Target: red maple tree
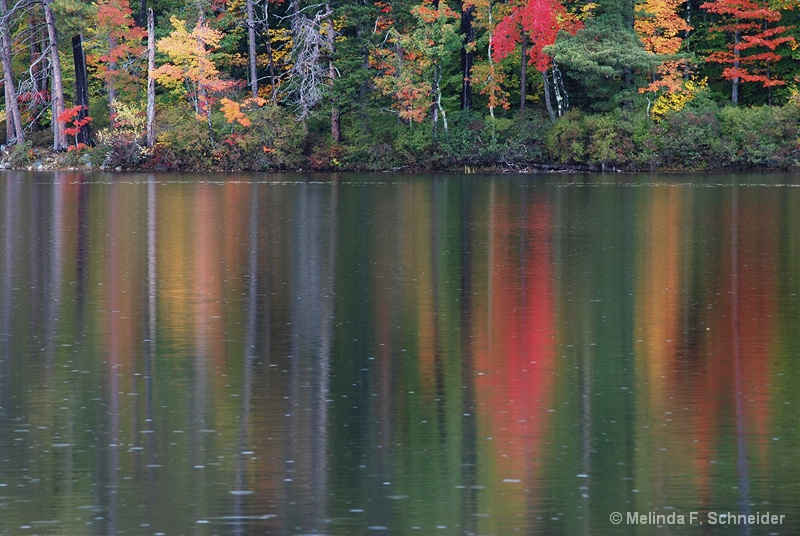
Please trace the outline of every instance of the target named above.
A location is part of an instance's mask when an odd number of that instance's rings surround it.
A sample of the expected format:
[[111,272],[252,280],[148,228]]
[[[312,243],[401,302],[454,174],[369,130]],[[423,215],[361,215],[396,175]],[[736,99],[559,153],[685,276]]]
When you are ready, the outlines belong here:
[[771,9],[766,1],[752,0],[715,0],[701,5],[703,9],[722,16],[719,24],[711,28],[711,31],[731,33],[732,39],[727,50],[714,52],[707,57],[706,61],[727,65],[722,74],[723,78],[733,81],[732,102],[738,103],[738,87],[740,82],[759,82],[765,87],[784,85],[785,81],[770,77],[769,65],[783,58],[776,50],[781,44],[794,44],[796,39],[785,34],[789,28],[785,26],[769,26],[781,21],[781,12]]
[[[92,121],[91,117],[85,114],[87,108],[83,105],[77,105],[73,107],[66,109],[57,117],[57,121],[66,127],[63,131],[66,135],[70,135],[75,137],[75,146],[69,146],[68,151],[79,150],[86,148],[86,144],[78,142],[78,135],[83,127],[87,125]],[[67,127],[70,123],[72,125]]]
[[551,66],[552,58],[543,51],[544,47],[554,44],[559,31],[564,30],[573,34],[584,25],[573,15],[567,12],[563,4],[558,0],[527,0],[527,2],[513,6],[510,14],[504,17],[496,28],[493,54],[496,60],[500,60],[511,54],[522,40],[523,34],[527,31],[529,63],[541,72],[545,72]]

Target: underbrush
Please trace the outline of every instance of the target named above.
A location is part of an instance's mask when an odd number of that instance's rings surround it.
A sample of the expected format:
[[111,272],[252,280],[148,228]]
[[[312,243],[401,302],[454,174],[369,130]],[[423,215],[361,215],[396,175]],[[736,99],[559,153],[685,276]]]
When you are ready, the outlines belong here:
[[[95,133],[96,145],[59,160],[69,166],[111,169],[226,171],[288,171],[306,169],[317,171],[456,171],[480,169],[519,170],[538,166],[613,171],[791,170],[800,168],[800,105],[794,102],[781,107],[723,108],[709,99],[697,98],[680,111],[673,111],[654,120],[646,116],[621,113],[588,114],[575,110],[552,122],[543,113],[531,112],[523,117],[488,117],[475,111],[451,113],[448,131],[440,125],[435,130],[429,122],[409,124],[376,109],[342,116],[342,141],[333,142],[326,119],[318,117],[306,122],[297,121],[290,110],[266,104],[247,110],[248,124],[228,123],[221,113],[213,115],[211,123],[178,107],[159,112],[157,143],[153,150],[145,149],[143,125],[134,121]],[[48,137],[39,133],[38,138],[10,148],[6,155],[7,167],[29,167],[43,149],[36,147]]]

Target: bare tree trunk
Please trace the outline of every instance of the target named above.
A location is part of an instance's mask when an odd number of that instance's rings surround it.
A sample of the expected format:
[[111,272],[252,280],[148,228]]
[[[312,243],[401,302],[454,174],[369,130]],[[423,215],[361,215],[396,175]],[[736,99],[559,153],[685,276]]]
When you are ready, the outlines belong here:
[[[115,103],[117,99],[117,92],[113,81],[110,76],[106,76],[106,88],[109,105],[109,116],[112,125],[116,124],[114,119],[116,112]],[[117,42],[116,37],[111,36],[109,39],[109,55],[111,56],[113,51],[117,46]],[[108,63],[108,71],[114,71],[118,68],[116,62],[112,61]]]
[[[76,91],[74,104],[81,107],[78,114],[78,119],[85,119],[88,115],[89,98],[88,95],[88,77],[85,54],[82,35],[79,34],[72,37],[72,42],[73,58],[75,70],[75,83]],[[77,142],[88,146],[90,143],[90,126],[87,124],[81,127],[76,137]]]
[[50,7],[51,0],[42,0],[48,34],[50,57],[51,55],[52,81],[52,126],[54,138],[53,147],[54,151],[63,151],[67,146],[67,140],[64,131],[64,126],[58,121],[58,117],[64,112],[64,102],[63,81],[61,65],[58,49],[58,38],[56,29],[54,16]]
[[474,52],[467,47],[474,41],[474,35],[473,18],[475,7],[472,5],[465,9],[463,0],[461,6],[461,32],[464,37],[464,42],[461,49],[461,72],[462,76],[461,99],[461,109],[466,110],[471,109],[473,104],[473,97],[471,83],[471,72],[474,61]]
[[494,65],[493,56],[493,19],[492,6],[490,2],[488,13],[489,28],[488,35],[488,46],[487,55],[490,67],[490,93],[489,108],[491,119],[495,118],[494,110],[495,106]]
[[300,7],[300,0],[291,0],[289,8],[292,13],[291,27],[293,43],[298,43],[299,29]]
[[271,93],[271,100],[273,105],[277,104],[277,91],[276,84],[275,67],[271,42],[271,38],[269,22],[269,1],[267,0],[264,4],[264,27],[266,35],[266,46],[268,58],[268,70],[270,79]]
[[[11,44],[11,39],[7,21],[0,28],[0,60],[2,61],[5,90],[5,94],[7,131],[7,144],[20,143],[24,142],[24,131],[22,124],[12,66]],[[0,0],[0,9],[4,16],[8,11],[7,0]]]
[[250,75],[250,85],[252,98],[258,98],[257,57],[254,7],[254,0],[247,0],[246,8],[247,12],[248,42],[249,69]]
[[[335,30],[333,20],[333,15],[329,2],[326,2],[326,11],[329,13],[327,21],[327,37],[329,74],[330,84],[333,85],[337,74],[334,63],[335,45]],[[331,103],[331,133],[333,140],[337,143],[341,141],[341,135],[340,112],[335,102]]]
[[153,148],[155,144],[155,81],[153,74],[155,67],[155,46],[154,23],[154,15],[152,9],[148,9],[147,18],[148,46],[148,71],[147,94],[147,138],[146,143],[148,148]]
[[544,91],[545,103],[549,116],[552,122],[556,122],[556,117],[555,112],[553,108],[552,103],[550,88],[550,83],[548,78],[546,72],[542,72],[542,79],[544,87]]
[[43,69],[41,63],[42,52],[40,30],[36,29],[41,25],[38,18],[32,10],[28,15],[28,25],[32,31],[29,48],[30,54],[29,73],[34,93],[34,97],[28,104],[29,109],[33,118],[31,127],[34,131],[38,131],[42,130],[40,118],[40,104],[42,96],[47,89],[46,82],[43,77]]

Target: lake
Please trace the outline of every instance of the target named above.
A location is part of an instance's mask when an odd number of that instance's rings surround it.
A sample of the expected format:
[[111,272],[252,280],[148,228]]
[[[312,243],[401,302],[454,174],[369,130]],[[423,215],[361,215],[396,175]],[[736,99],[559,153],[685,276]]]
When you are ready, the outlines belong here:
[[799,534],[800,526],[800,175],[305,175],[297,174],[173,175],[3,172],[0,189],[0,534],[269,535],[536,535],[650,533]]

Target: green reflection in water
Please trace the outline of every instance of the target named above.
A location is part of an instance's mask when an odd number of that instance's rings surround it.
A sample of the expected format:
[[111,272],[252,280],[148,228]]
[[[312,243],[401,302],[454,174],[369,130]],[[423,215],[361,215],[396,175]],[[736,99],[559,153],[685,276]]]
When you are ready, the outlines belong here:
[[[796,473],[798,382],[798,190],[789,176],[440,177],[267,175],[216,177],[7,173],[2,179],[0,339],[0,533],[395,534],[577,534],[652,533],[656,527],[611,525],[610,512],[662,513],[767,512],[787,515],[784,526],[725,527],[729,533],[797,532],[800,519]],[[671,527],[671,531],[704,532],[709,526]]]

